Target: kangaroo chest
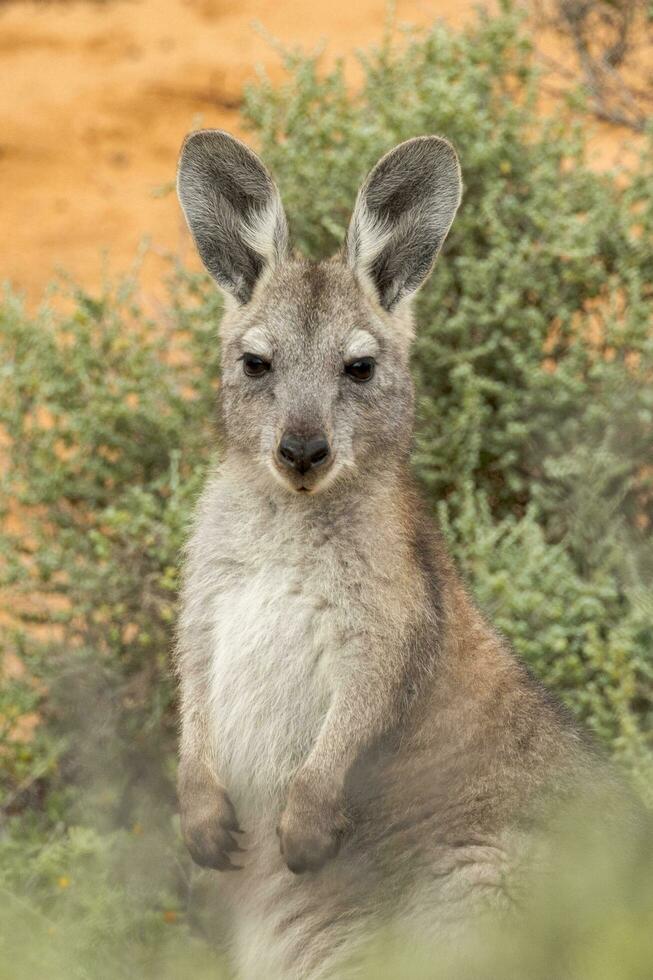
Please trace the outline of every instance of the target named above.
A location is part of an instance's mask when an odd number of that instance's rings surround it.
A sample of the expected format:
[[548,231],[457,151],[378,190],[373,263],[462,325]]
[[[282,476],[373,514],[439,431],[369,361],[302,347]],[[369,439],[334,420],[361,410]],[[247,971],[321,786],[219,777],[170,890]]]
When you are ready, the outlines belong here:
[[220,772],[237,804],[247,805],[274,799],[284,792],[289,779],[306,756],[317,735],[331,698],[330,676],[343,622],[337,606],[327,598],[319,564],[300,568],[279,557],[279,561],[263,561],[249,566],[242,574],[229,576],[216,601],[211,687],[216,750]]

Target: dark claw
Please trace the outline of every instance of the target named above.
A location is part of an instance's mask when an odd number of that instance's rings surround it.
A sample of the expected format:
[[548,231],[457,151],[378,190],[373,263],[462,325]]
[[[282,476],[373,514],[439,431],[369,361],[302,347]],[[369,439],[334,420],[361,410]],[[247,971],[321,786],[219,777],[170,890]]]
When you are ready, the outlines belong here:
[[231,815],[231,816],[220,819],[220,826],[224,828],[225,830],[236,833],[243,833],[243,831],[240,827],[236,818],[235,815]]
[[225,871],[239,871],[243,870],[242,866],[238,866],[231,863],[230,858],[226,857],[219,868],[216,870]]
[[[193,799],[193,807],[188,811],[182,806],[182,835],[194,861],[201,866],[220,871],[238,871],[242,868],[231,863],[229,853],[240,853],[244,851],[235,835],[243,833],[238,822],[235,809],[225,792],[221,789],[216,793],[212,793],[198,799]],[[215,812],[215,817],[211,819],[211,811]]]
[[287,861],[287,866],[291,873],[295,875],[300,875],[304,873],[309,870],[307,866],[300,862],[296,863],[291,861]]

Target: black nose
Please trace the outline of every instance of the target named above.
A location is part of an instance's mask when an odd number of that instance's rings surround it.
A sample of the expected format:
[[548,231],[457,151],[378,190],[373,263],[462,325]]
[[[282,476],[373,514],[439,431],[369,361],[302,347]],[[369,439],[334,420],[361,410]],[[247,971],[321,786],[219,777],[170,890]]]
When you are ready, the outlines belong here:
[[310,436],[306,438],[289,433],[285,433],[280,441],[278,449],[278,458],[282,464],[303,474],[323,464],[328,458],[330,454],[330,448],[327,439],[321,434]]

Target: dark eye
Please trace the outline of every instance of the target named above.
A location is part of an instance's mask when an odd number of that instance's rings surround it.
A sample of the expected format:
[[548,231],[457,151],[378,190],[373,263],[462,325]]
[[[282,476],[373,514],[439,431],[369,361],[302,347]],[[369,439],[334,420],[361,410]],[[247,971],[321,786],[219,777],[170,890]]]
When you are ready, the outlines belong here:
[[242,357],[244,373],[251,377],[257,377],[262,375],[269,371],[271,366],[270,362],[252,353],[245,353]]
[[368,381],[373,377],[375,368],[375,360],[371,357],[364,357],[345,365],[345,373],[358,382],[363,382]]

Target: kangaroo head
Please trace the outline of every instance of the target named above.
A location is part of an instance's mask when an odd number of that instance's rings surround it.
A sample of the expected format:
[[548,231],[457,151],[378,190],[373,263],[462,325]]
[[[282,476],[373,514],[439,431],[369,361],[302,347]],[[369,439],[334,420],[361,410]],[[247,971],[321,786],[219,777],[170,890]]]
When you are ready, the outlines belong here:
[[288,227],[278,190],[260,159],[241,142],[220,130],[195,131],[184,142],[179,165],[177,193],[203,263],[228,298],[222,325],[222,401],[225,433],[230,451],[239,453],[259,473],[268,473],[288,491],[314,493],[356,478],[356,474],[386,471],[407,458],[412,434],[412,386],[408,361],[413,330],[409,303],[430,272],[460,203],[461,179],[456,153],[446,140],[428,135],[401,143],[378,162],[359,191],[342,253],[329,261],[315,264],[291,255]]

